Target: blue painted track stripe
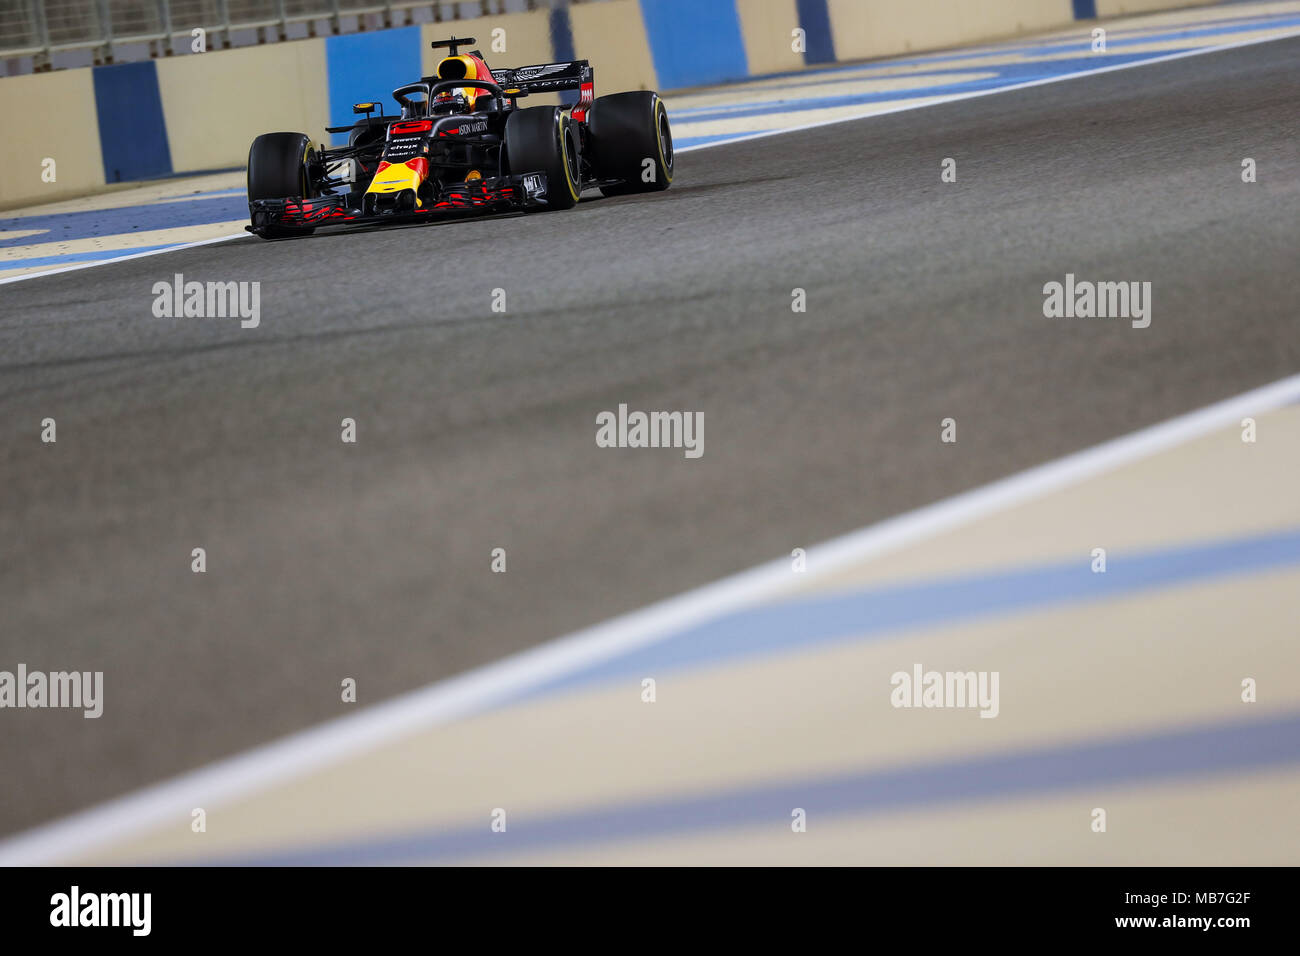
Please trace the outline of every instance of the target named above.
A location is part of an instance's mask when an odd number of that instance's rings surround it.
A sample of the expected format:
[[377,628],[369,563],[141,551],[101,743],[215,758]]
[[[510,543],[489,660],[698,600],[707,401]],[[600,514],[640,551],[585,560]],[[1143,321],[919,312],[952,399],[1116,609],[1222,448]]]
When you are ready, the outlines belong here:
[[839,641],[877,639],[927,627],[950,626],[973,619],[1032,611],[1053,605],[1117,599],[1152,590],[1245,573],[1256,573],[1300,565],[1300,528],[1286,532],[1131,554],[1111,553],[1106,573],[1093,574],[1086,552],[1078,561],[978,575],[951,577],[866,591],[821,595],[738,611],[674,634],[665,640],[566,675],[527,691],[522,700],[597,682],[689,667],[708,666]]
[[507,834],[493,833],[484,824],[462,829],[422,829],[379,838],[282,850],[261,856],[207,861],[221,865],[376,865],[590,847],[615,841],[655,838],[764,825],[788,828],[790,807],[801,807],[816,816],[863,815],[930,807],[949,807],[981,801],[1046,796],[1082,787],[1093,788],[1263,770],[1300,763],[1300,713],[1289,713],[1267,720],[1207,724],[1133,737],[1110,738],[1059,747],[1041,747],[890,769],[761,783],[717,792],[579,810],[538,819],[514,818]]
[[[1081,54],[1074,58],[1000,66],[987,68],[995,75],[948,84],[896,88],[877,92],[864,92],[818,97],[809,96],[798,100],[767,100],[729,106],[700,108],[670,111],[670,120],[693,123],[777,114],[793,114],[831,108],[876,103],[890,103],[916,98],[944,97],[988,90],[1087,71],[1100,67],[1143,62],[1153,59],[1150,54],[1131,53],[1115,55],[1101,55]],[[925,75],[931,77],[952,73],[962,75],[981,70],[978,66],[963,70],[934,70]]]
[[797,0],[797,14],[800,27],[805,33],[805,45],[804,59],[806,64],[818,64],[831,63],[836,60],[833,37],[827,0]]
[[173,171],[155,62],[149,60],[143,62],[94,67],[92,75],[105,179],[108,184],[170,175]]
[[168,248],[182,243],[178,242],[158,245],[97,250],[78,253],[67,253],[48,256],[22,259],[0,259],[0,271],[15,269],[62,265],[83,262],[97,261]]
[[[1010,55],[1031,56],[1053,56],[1057,54],[1075,52],[1088,55],[1096,65],[1107,65],[1107,54],[1091,54],[1090,37],[1080,34],[1078,38],[1060,42],[1001,43],[958,52],[930,53],[906,57],[892,57],[876,62],[853,62],[823,65],[816,74],[836,79],[838,74],[858,72],[886,67],[941,64],[948,61],[964,61],[985,58],[998,58]],[[1205,48],[1222,45],[1216,38],[1237,33],[1300,26],[1300,16],[1271,14],[1245,18],[1240,17],[1214,21],[1222,26],[1193,25],[1165,32],[1147,34],[1137,29],[1108,31],[1108,48],[1193,39],[1203,37],[1211,41],[1205,44]],[[767,74],[762,78],[768,80],[787,77],[804,82],[810,74],[800,70]],[[1145,59],[1156,59],[1174,50],[1141,54]],[[1122,34],[1127,39],[1115,39]]]
[[[5,218],[0,218],[0,249],[21,247],[50,242],[129,235],[136,230],[153,230],[224,222],[246,218],[248,210],[245,189],[237,189],[175,201],[164,201],[98,210],[82,210]],[[44,230],[37,235],[23,236],[22,231]]]

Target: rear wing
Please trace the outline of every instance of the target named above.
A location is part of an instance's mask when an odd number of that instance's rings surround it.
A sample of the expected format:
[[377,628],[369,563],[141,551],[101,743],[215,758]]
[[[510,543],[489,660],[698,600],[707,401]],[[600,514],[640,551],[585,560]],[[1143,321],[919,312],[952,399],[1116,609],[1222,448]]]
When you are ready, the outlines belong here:
[[513,69],[492,68],[493,76],[505,91],[517,89],[525,93],[545,93],[571,91],[579,91],[578,101],[572,107],[572,116],[580,122],[586,122],[586,114],[594,100],[594,74],[588,60],[526,66]]
[[528,93],[538,93],[571,90],[580,90],[583,84],[591,85],[593,81],[593,72],[588,60],[527,66],[511,69],[491,68],[494,77],[503,89],[516,88]]

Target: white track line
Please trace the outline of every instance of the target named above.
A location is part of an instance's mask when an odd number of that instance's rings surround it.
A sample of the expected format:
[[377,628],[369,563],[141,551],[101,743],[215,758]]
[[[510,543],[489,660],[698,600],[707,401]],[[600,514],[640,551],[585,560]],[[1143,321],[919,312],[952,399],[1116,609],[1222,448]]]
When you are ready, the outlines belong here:
[[[986,90],[946,95],[926,102],[890,108],[867,114],[826,120],[787,128],[739,135],[733,139],[684,147],[675,152],[685,153],[844,123],[858,121],[970,99],[1050,84],[1127,69],[1135,68],[1300,36],[1300,30],[1273,36],[1174,53],[1136,62],[1102,67]],[[0,285],[151,256],[248,236],[247,231],[162,249],[24,275],[0,279]],[[890,60],[880,60],[879,65],[887,65]],[[975,50],[996,49],[977,46]]]
[[785,557],[457,676],[309,729],[0,842],[0,865],[36,865],[85,856],[107,844],[135,835],[166,819],[187,820],[194,806],[211,808],[408,734],[489,709],[549,680],[659,641],[679,630],[732,611],[772,600],[812,580],[958,527],[1027,500],[1034,499],[1278,407],[1300,401],[1300,374],[887,520],[810,548],[805,574],[793,576]]

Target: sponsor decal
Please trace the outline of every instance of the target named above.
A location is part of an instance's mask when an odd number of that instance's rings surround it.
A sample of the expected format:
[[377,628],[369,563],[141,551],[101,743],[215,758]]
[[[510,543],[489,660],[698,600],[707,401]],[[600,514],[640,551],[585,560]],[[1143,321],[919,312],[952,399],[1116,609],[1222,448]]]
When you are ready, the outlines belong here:
[[514,72],[515,79],[527,81],[542,77],[565,70],[569,66],[568,62],[559,64],[552,64],[520,68]]

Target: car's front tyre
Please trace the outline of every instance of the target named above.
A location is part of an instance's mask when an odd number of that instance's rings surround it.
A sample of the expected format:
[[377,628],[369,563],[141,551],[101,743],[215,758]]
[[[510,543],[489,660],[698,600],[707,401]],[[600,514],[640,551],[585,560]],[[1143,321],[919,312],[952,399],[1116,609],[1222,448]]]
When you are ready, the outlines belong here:
[[581,190],[580,149],[577,126],[560,107],[531,107],[513,111],[507,119],[504,136],[506,153],[510,172],[515,175],[541,171],[547,175],[547,209],[571,209],[578,201]]
[[[311,198],[314,194],[309,168],[314,155],[310,139],[303,133],[277,132],[259,135],[254,141],[250,149],[247,174],[247,188],[249,201],[261,199]],[[314,233],[314,226],[262,226],[257,234],[268,239],[301,237]]]

